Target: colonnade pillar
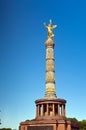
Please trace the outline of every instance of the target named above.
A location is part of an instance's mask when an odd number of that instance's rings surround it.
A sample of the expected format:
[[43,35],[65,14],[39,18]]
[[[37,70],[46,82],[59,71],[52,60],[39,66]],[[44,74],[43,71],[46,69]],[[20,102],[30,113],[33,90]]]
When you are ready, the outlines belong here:
[[38,117],[39,115],[39,104],[37,108],[38,108]]
[[38,117],[38,105],[36,105],[36,117]]
[[46,111],[47,115],[48,117],[49,111],[49,107],[47,103],[47,113]]
[[55,114],[55,104],[53,104],[53,117]]
[[[64,116],[65,118],[66,115],[65,104],[61,104],[57,103],[56,105],[56,103],[52,103],[52,104],[47,103],[45,104],[40,104],[36,105],[36,117],[43,116],[51,116],[49,115],[54,116]],[[51,106],[51,109],[48,108]],[[49,113],[53,112],[52,113],[52,114]]]
[[64,105],[62,105],[62,116],[64,116]]
[[58,116],[60,116],[60,104],[58,104]]
[[42,117],[44,114],[44,107],[42,103]]

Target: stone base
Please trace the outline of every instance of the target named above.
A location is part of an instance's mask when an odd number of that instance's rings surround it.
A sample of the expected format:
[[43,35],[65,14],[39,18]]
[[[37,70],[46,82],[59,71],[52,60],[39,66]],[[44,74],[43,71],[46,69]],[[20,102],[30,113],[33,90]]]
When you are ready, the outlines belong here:
[[58,120],[54,119],[40,120],[35,119],[31,121],[29,121],[21,122],[20,126],[20,130],[79,130],[79,126],[76,124],[74,124],[69,121],[62,119],[56,119]]
[[79,130],[79,128],[78,124],[74,123],[76,122],[71,122],[67,120],[66,116],[65,109],[66,100],[57,98],[58,99],[40,99],[35,101],[36,105],[36,118],[32,120],[29,121],[29,120],[20,123],[20,130]]

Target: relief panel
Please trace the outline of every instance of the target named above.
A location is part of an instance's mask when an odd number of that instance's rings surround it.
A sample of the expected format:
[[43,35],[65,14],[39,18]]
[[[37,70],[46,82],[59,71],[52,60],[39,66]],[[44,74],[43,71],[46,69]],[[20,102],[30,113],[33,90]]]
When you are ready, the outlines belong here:
[[46,51],[46,58],[50,58],[54,59],[54,55],[53,48],[47,48]]
[[53,130],[53,126],[30,126],[29,125],[28,130]]
[[49,70],[54,71],[54,60],[47,60],[46,63],[46,70],[49,71]]

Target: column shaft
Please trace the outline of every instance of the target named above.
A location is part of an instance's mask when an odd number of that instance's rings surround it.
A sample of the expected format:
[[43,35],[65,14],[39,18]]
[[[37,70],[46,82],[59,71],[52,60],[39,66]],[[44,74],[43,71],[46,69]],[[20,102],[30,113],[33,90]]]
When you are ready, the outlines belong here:
[[36,117],[38,117],[38,105],[36,105]]
[[66,109],[64,104],[64,115],[66,118]]
[[64,116],[64,104],[62,104],[62,116]]
[[44,114],[44,108],[42,103],[42,117]]
[[50,38],[47,39],[45,45],[46,43],[46,93],[45,98],[56,98],[55,82],[55,76],[54,61],[54,41]]
[[58,104],[58,116],[60,116],[60,104]]
[[39,109],[39,104],[38,107],[38,113],[37,111],[39,117],[39,112],[40,114]]
[[48,105],[50,104],[47,104],[47,117],[49,114],[49,106]]
[[53,104],[53,115],[55,115],[55,104]]

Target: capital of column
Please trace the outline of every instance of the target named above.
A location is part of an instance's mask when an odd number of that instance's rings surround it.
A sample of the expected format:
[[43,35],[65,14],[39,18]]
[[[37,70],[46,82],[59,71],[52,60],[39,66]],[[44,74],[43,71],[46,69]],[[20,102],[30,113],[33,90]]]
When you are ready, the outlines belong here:
[[52,38],[48,38],[45,43],[46,47],[49,46],[55,47],[54,46],[54,40],[53,42]]

